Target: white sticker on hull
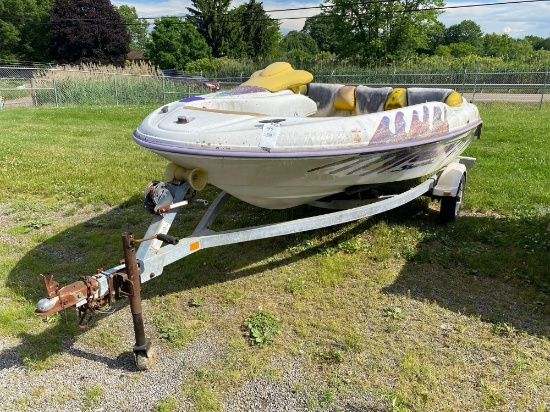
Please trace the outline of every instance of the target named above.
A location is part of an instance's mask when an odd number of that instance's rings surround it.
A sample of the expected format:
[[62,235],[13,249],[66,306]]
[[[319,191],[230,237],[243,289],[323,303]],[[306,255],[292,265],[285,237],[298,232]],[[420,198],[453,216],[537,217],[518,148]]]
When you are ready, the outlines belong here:
[[280,133],[280,123],[266,123],[263,127],[261,136],[259,146],[260,147],[269,152],[272,148],[277,147],[277,139]]

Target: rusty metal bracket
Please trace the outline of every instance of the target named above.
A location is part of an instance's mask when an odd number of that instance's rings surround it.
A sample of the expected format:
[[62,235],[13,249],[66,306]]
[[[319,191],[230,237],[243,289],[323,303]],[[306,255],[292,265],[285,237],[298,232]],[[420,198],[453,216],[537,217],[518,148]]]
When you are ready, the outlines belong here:
[[41,275],[43,280],[44,285],[47,292],[47,296],[50,298],[56,296],[59,288],[59,283],[54,281],[53,280],[53,275],[51,275],[48,279],[45,275]]

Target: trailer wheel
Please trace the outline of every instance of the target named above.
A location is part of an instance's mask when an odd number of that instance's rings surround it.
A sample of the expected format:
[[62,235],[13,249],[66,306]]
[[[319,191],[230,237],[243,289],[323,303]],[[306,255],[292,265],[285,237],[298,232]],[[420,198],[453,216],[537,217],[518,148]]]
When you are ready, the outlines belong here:
[[137,369],[141,371],[144,371],[149,369],[149,358],[147,357],[147,353],[144,351],[137,351],[139,352],[135,352],[135,360]]
[[455,222],[458,217],[463,203],[464,197],[466,177],[465,172],[461,178],[459,184],[456,196],[449,196],[441,198],[440,212],[440,222],[444,224]]

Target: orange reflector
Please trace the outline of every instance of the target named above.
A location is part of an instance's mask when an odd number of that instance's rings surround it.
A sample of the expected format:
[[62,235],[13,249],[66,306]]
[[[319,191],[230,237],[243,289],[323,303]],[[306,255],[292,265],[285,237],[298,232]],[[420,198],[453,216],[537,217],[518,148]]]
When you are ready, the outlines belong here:
[[445,196],[450,196],[451,195],[451,191],[444,191],[443,194]]
[[200,247],[200,241],[197,241],[190,244],[190,251],[192,252],[198,250]]

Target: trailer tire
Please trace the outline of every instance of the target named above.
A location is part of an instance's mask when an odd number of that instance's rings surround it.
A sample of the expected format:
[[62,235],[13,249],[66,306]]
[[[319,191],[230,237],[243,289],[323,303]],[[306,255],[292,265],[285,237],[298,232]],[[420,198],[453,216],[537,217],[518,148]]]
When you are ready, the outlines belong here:
[[456,196],[441,197],[440,214],[440,222],[443,224],[451,223],[456,221],[460,213],[461,208],[463,203],[464,197],[466,178],[466,174],[464,173],[461,178],[459,184]]

